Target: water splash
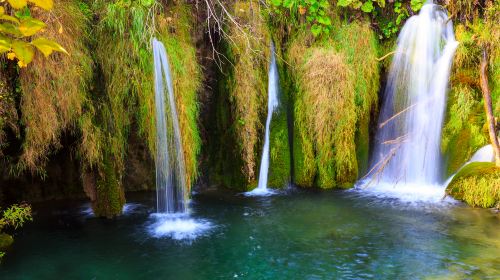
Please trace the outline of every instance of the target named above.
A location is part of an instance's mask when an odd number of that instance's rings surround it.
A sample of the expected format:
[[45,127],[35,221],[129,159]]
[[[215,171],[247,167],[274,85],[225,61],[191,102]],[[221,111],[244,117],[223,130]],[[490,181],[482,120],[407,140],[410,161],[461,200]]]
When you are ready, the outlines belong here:
[[279,76],[276,61],[274,44],[271,42],[271,61],[268,76],[268,110],[266,122],[264,143],[261,160],[259,176],[258,187],[250,192],[247,192],[246,195],[253,196],[262,196],[271,195],[275,192],[267,188],[270,157],[270,127],[273,115],[273,114],[279,105],[278,92],[279,94]]
[[[154,63],[155,91],[156,121],[156,176],[157,198],[157,211],[160,213],[186,213],[188,197],[186,186],[184,157],[180,131],[171,76],[169,66],[167,54],[164,46],[160,41],[153,39],[152,43],[153,47]],[[167,96],[164,94],[167,90]]]
[[446,188],[451,182],[455,176],[461,169],[470,163],[475,162],[495,162],[494,156],[494,152],[491,144],[483,147],[476,151],[469,161],[468,161],[458,169],[457,173],[456,173],[449,177],[444,184]]
[[153,223],[148,226],[148,230],[151,236],[158,238],[168,237],[175,240],[184,240],[191,241],[199,237],[207,235],[210,231],[214,227],[212,223],[207,220],[201,219],[193,219],[186,213],[167,214],[161,213],[151,214],[153,221]]
[[379,120],[379,129],[377,133],[371,172],[367,177],[372,184],[371,191],[390,192],[396,197],[401,196],[401,192],[408,193],[426,200],[432,197],[441,198],[444,194],[444,189],[440,183],[441,177],[441,155],[440,151],[441,133],[446,103],[446,98],[452,61],[458,43],[455,39],[452,24],[448,17],[445,9],[431,2],[424,5],[419,14],[408,19],[400,33],[396,50],[389,74],[383,98],[383,104]]

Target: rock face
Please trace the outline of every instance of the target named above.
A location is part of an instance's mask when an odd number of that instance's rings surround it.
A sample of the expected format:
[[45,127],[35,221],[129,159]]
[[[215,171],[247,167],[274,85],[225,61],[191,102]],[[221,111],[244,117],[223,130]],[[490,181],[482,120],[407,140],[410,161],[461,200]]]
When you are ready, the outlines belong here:
[[457,200],[461,200],[474,207],[490,208],[493,207],[500,208],[500,168],[496,167],[494,163],[484,162],[473,162],[463,167],[455,176],[448,186],[446,192]]

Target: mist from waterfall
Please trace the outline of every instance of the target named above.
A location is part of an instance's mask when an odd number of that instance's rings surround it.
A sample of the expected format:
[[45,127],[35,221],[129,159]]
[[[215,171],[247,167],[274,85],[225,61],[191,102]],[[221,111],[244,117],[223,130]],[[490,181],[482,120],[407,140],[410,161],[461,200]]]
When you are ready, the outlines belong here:
[[384,186],[379,191],[385,191],[400,188],[395,192],[413,192],[419,189],[429,197],[438,197],[444,193],[444,189],[440,184],[442,163],[440,147],[441,139],[441,133],[445,111],[450,72],[455,51],[458,45],[454,35],[452,23],[443,7],[429,2],[422,7],[420,14],[410,17],[403,27],[398,38],[397,45],[383,96],[383,103],[380,115],[369,179],[375,186]]
[[274,45],[275,44],[271,43],[271,59],[268,76],[268,110],[265,129],[264,144],[262,152],[260,168],[258,182],[258,187],[252,191],[247,193],[249,195],[268,195],[273,193],[267,189],[270,158],[270,128],[273,115],[275,111],[279,105],[278,92],[279,94],[279,75],[276,62]]
[[180,130],[176,107],[172,81],[167,54],[164,45],[159,41],[153,38],[154,74],[155,88],[156,124],[156,177],[157,199],[157,213],[185,213],[187,209],[188,194],[187,194],[184,157]]

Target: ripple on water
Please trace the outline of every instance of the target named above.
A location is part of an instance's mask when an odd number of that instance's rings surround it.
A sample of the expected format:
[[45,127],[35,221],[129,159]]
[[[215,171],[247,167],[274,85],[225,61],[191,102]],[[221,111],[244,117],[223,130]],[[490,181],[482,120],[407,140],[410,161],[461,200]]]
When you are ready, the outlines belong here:
[[410,184],[392,184],[381,182],[373,183],[359,182],[355,188],[352,191],[362,196],[369,196],[393,201],[396,200],[400,202],[412,205],[420,205],[424,204],[438,206],[438,205],[445,206],[455,204],[456,200],[446,196],[445,191],[445,187],[441,185]]
[[189,214],[171,214],[155,213],[150,215],[150,216],[153,221],[147,228],[150,235],[156,238],[162,238],[167,237],[176,240],[193,240],[199,237],[207,235],[214,226],[210,221],[203,219],[195,219],[190,217]]

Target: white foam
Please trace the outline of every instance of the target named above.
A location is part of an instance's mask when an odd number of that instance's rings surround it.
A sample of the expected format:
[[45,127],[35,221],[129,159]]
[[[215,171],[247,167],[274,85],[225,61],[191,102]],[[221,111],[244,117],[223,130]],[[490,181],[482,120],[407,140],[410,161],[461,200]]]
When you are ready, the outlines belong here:
[[358,183],[354,190],[364,195],[373,196],[379,198],[383,198],[396,199],[402,202],[409,203],[441,204],[449,204],[454,202],[454,200],[447,197],[445,191],[447,185],[404,184],[398,184],[379,182],[371,182],[371,185],[367,181]]
[[194,219],[189,216],[189,214],[170,214],[157,213],[150,215],[155,220],[148,228],[150,235],[156,238],[168,237],[177,240],[193,240],[208,233],[213,227],[212,223],[203,219]]
[[265,189],[261,188],[256,188],[253,190],[248,192],[242,193],[246,196],[253,196],[251,197],[260,196],[271,196],[276,194],[279,193],[275,190],[270,189],[266,188]]
[[[126,203],[123,207],[122,211],[122,215],[128,215],[137,212],[139,208],[143,207],[143,205],[136,203]],[[81,211],[80,212],[83,216],[88,217],[94,217],[95,215],[91,206],[91,203],[86,203],[81,207]]]

